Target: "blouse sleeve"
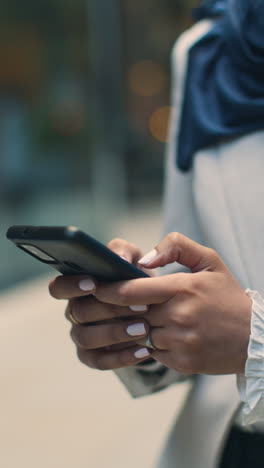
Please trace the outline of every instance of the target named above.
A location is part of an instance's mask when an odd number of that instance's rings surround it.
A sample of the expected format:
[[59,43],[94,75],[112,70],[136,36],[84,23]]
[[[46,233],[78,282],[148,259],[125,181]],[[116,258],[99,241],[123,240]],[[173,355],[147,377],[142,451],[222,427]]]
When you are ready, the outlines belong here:
[[246,292],[252,300],[251,330],[248,348],[248,355],[245,368],[245,374],[237,376],[237,382],[242,404],[239,416],[239,422],[242,426],[246,426],[264,421],[264,300],[258,292],[247,289]]

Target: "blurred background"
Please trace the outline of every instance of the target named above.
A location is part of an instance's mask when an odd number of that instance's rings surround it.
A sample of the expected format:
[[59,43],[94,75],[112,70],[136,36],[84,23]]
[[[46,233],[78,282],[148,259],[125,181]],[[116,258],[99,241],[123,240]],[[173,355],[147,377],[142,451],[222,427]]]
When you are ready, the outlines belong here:
[[61,0],[3,0],[0,5],[0,243],[1,258],[0,289],[43,271],[44,267],[21,253],[5,240],[5,232],[11,224],[36,224],[77,225],[105,242],[118,234],[119,221],[131,206],[140,208],[144,204],[156,205],[158,210],[162,189],[163,160],[170,100],[170,51],[176,38],[190,23],[190,7],[195,1],[188,0]]
[[[162,218],[161,207],[163,167],[170,103],[170,51],[178,35],[191,24],[190,9],[199,2],[191,0],[1,0],[0,7],[0,248],[1,257],[0,280],[0,383],[1,387],[0,428],[0,465],[6,468],[26,467],[31,468],[89,467],[93,468],[150,467],[160,448],[166,432],[180,406],[186,388],[170,389],[156,396],[138,401],[132,400],[112,373],[93,372],[78,363],[63,315],[65,304],[56,302],[48,296],[47,281],[52,275],[47,268],[18,250],[4,237],[8,227],[14,224],[53,225],[76,225],[106,243],[114,236],[127,238],[147,250],[160,238]],[[153,414],[158,426],[152,423]]]

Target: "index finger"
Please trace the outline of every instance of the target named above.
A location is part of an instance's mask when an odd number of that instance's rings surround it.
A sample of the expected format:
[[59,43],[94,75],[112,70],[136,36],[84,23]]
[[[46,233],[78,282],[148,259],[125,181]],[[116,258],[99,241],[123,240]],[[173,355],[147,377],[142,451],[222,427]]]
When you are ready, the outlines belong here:
[[133,279],[126,281],[107,284],[100,284],[98,285],[94,294],[97,299],[102,302],[123,306],[149,304],[158,304],[166,301],[173,297],[177,293],[186,292],[188,288],[188,281],[191,275],[190,273],[177,273],[164,276],[156,277]]
[[71,299],[77,297],[85,296],[94,293],[96,289],[96,285],[93,279],[90,277],[82,275],[71,276],[67,276],[61,275],[52,280],[49,284],[49,291],[52,297],[56,299]]

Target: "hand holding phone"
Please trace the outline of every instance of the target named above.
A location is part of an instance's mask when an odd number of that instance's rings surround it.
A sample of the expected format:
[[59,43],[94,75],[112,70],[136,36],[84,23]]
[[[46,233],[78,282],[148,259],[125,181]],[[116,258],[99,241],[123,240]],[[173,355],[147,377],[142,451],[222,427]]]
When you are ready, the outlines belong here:
[[[133,265],[140,256],[139,249],[121,240],[122,248],[116,248],[115,242],[110,243],[111,250],[93,238],[74,227],[56,227],[12,226],[7,233],[7,237],[26,253],[55,269],[64,275],[56,278],[50,283],[50,294],[57,299],[70,299],[65,316],[73,323],[72,337],[77,345],[79,359],[84,363],[93,368],[112,369],[120,367],[121,353],[130,366],[150,357],[150,353],[145,346],[136,341],[143,338],[147,335],[149,328],[147,321],[140,317],[147,310],[147,306],[125,307],[111,305],[97,300],[94,290],[81,289],[80,284],[83,280],[82,275],[91,276],[98,280],[109,281],[116,281],[129,280],[135,278],[148,278],[147,274]],[[86,344],[80,347],[78,340],[74,338],[73,332],[80,329]],[[115,250],[121,253],[128,248],[128,257],[129,263],[112,251]]]

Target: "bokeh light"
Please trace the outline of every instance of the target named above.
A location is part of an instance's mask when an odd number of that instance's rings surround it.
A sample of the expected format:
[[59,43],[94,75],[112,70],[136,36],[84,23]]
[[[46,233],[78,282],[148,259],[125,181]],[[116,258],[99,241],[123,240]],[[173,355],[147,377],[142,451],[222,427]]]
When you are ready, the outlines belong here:
[[168,126],[170,114],[172,110],[172,106],[164,106],[155,110],[151,116],[149,123],[149,128],[152,135],[156,140],[163,142],[168,142]]
[[130,67],[128,74],[128,84],[131,91],[141,96],[153,96],[163,91],[166,86],[167,82],[167,76],[161,65],[153,61],[149,60],[145,60],[136,63]]
[[38,86],[39,86],[43,79],[43,74],[45,77],[44,66],[45,61],[43,45],[42,41],[35,33],[30,31],[26,32],[23,28],[19,29],[18,26],[15,30],[11,29],[7,32],[2,30],[0,45],[0,86],[5,89],[10,88],[28,91]]

